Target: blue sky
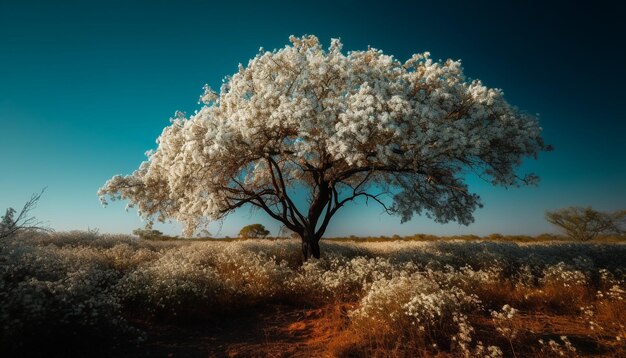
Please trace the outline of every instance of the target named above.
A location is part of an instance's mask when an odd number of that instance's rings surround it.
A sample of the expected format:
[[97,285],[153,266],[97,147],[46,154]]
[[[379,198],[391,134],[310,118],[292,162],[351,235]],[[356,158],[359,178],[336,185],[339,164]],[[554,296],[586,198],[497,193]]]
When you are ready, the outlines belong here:
[[[417,52],[430,51],[434,58],[462,59],[466,74],[484,81],[488,86],[502,88],[508,100],[528,112],[539,113],[545,139],[557,149],[523,165],[522,171],[535,171],[542,179],[539,187],[506,190],[470,179],[470,187],[481,195],[486,206],[475,214],[476,222],[467,227],[454,224],[439,225],[423,217],[401,225],[399,218],[386,216],[376,206],[355,205],[344,208],[335,218],[328,231],[329,236],[427,233],[447,235],[470,233],[534,234],[554,231],[543,219],[544,210],[573,205],[589,205],[602,210],[626,209],[626,123],[624,115],[626,49],[622,44],[626,29],[616,5],[598,3],[579,5],[569,2],[522,2],[518,4],[479,2],[338,2],[212,3],[192,1],[0,1],[0,203],[0,209],[20,206],[36,191],[48,187],[34,214],[58,230],[98,228],[103,232],[129,232],[143,224],[134,211],[126,212],[122,203],[101,207],[95,192],[111,175],[131,173],[145,157],[144,152],[155,147],[155,140],[176,110],[192,112],[200,106],[196,103],[205,82],[217,89],[223,77],[236,71],[238,62],[245,63],[262,47],[269,49],[285,46],[289,35],[315,34],[327,45],[332,37],[341,37],[346,50],[365,49],[369,44],[403,60]],[[263,215],[242,211],[210,229],[214,234],[235,235],[244,224],[262,222],[275,231],[279,227]],[[168,233],[180,233],[177,224],[156,227]]]

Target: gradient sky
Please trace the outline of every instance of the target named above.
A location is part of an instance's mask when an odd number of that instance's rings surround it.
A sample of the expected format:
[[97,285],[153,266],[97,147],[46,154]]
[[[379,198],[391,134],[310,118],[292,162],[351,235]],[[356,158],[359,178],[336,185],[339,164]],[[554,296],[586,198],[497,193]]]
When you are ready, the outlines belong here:
[[[262,47],[270,49],[286,46],[289,35],[316,34],[327,48],[331,37],[341,37],[345,50],[359,50],[371,45],[404,61],[416,52],[430,51],[434,58],[462,59],[466,75],[483,80],[487,86],[502,88],[509,102],[531,113],[539,113],[545,139],[557,149],[523,165],[522,172],[533,171],[542,176],[540,186],[518,189],[494,188],[480,181],[469,179],[470,188],[481,195],[486,206],[475,213],[476,222],[467,227],[454,223],[441,225],[420,217],[401,225],[398,217],[385,216],[377,206],[353,205],[341,210],[327,231],[327,236],[427,233],[445,235],[476,233],[534,234],[555,231],[543,218],[544,211],[576,204],[604,210],[626,209],[626,124],[624,110],[626,74],[625,23],[617,6],[596,2],[580,5],[573,2],[551,3],[521,1],[517,4],[474,1],[349,2],[323,1],[268,3],[177,1],[58,1],[0,0],[0,209],[20,206],[35,192],[48,187],[34,214],[57,230],[99,228],[101,232],[127,233],[143,224],[134,211],[125,212],[122,202],[102,208],[95,192],[111,175],[131,173],[145,157],[144,152],[155,147],[155,140],[176,110],[193,112],[205,82],[217,89],[223,77],[236,71],[238,63],[246,63]],[[212,234],[235,235],[243,224],[262,222],[275,232],[279,226],[260,213],[241,210],[221,224],[210,225]],[[155,226],[168,233],[180,233],[178,224]]]

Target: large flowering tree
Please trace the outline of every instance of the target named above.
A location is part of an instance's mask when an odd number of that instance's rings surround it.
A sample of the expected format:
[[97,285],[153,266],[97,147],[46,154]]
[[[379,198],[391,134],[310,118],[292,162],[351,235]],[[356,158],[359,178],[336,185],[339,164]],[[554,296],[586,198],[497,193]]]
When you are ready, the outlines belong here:
[[[132,175],[111,178],[99,192],[100,198],[128,199],[144,217],[161,220],[172,218],[184,222],[188,233],[211,220],[217,220],[246,205],[259,208],[301,237],[304,258],[320,256],[319,242],[334,214],[347,203],[359,198],[377,202],[389,213],[397,214],[405,221],[422,212],[439,222],[457,221],[466,225],[473,221],[473,211],[481,205],[479,197],[469,191],[463,177],[470,170],[496,185],[514,186],[536,181],[535,175],[518,176],[515,171],[524,157],[535,157],[545,147],[537,120],[506,102],[500,89],[486,88],[479,80],[468,81],[463,73],[460,61],[432,61],[428,52],[414,55],[403,63],[377,49],[343,53],[341,41],[333,39],[328,50],[324,50],[315,36],[290,37],[291,44],[279,50],[261,51],[235,74],[225,79],[219,94],[206,87],[201,99],[205,106],[188,118],[179,113],[157,140],[158,146]],[[307,191],[307,208],[294,204],[295,191]]]

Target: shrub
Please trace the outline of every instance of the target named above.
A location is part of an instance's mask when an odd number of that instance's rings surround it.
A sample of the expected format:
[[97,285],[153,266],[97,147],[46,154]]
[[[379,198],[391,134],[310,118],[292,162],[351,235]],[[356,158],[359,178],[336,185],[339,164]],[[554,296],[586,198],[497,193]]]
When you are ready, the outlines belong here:
[[[44,355],[91,356],[96,348],[104,355],[113,355],[116,346],[134,344],[144,336],[130,322],[159,319],[169,321],[227,319],[222,316],[237,310],[275,303],[300,307],[341,307],[346,310],[338,339],[346,338],[346,345],[333,344],[335,351],[356,356],[426,356],[451,354],[457,356],[511,356],[514,350],[521,356],[553,352],[548,340],[554,340],[569,353],[573,351],[557,336],[544,337],[520,320],[536,311],[541,317],[560,316],[558,320],[580,322],[579,332],[591,332],[588,338],[600,345],[612,336],[610,356],[625,354],[626,331],[622,323],[626,318],[626,244],[549,243],[475,242],[460,241],[322,242],[327,255],[322,259],[302,264],[296,249],[300,243],[293,240],[241,240],[232,242],[183,240],[169,241],[138,240],[130,236],[77,232],[51,234],[24,232],[0,241],[0,354],[4,356],[39,356]],[[580,342],[572,336],[571,349]],[[538,345],[538,339],[545,339],[547,346]]]

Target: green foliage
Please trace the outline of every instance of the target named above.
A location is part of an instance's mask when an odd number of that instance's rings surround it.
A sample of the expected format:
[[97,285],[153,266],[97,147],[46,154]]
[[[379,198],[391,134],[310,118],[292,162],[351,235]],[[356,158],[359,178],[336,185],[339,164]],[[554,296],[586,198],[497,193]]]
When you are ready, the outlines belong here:
[[242,228],[239,233],[239,236],[243,238],[265,238],[270,232],[261,224],[251,224],[253,225],[248,225]]
[[594,210],[590,207],[569,207],[553,211],[547,211],[545,215],[547,221],[563,229],[570,238],[581,241],[588,241],[602,235],[622,234],[626,232],[626,210],[617,211],[612,213],[602,212]]

